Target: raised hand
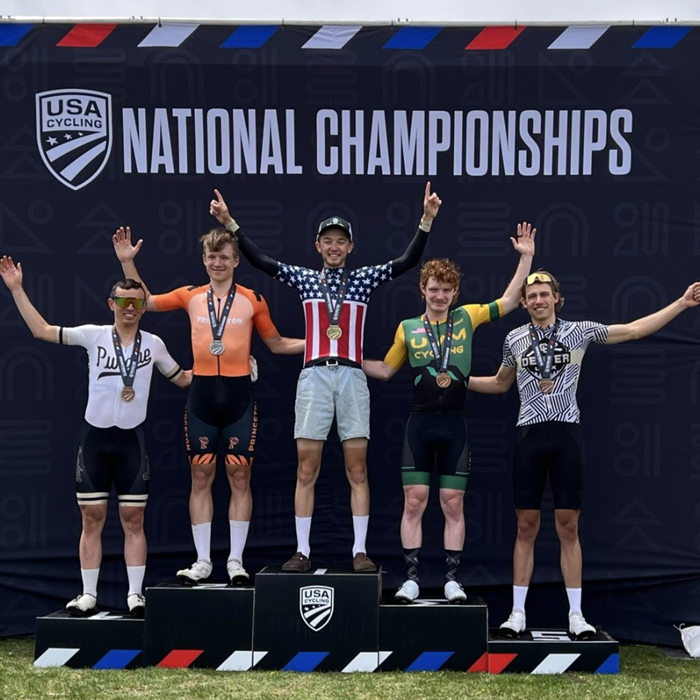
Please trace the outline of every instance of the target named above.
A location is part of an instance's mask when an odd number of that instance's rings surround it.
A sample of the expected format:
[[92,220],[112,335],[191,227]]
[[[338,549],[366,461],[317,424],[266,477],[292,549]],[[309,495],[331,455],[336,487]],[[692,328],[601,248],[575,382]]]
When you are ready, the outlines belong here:
[[437,193],[431,193],[431,182],[428,181],[425,188],[424,205],[424,215],[433,220],[437,215],[442,202]]
[[122,263],[132,262],[141,248],[144,240],[140,238],[136,245],[132,245],[130,227],[120,227],[115,233],[112,238],[114,249],[118,259]]
[[533,226],[526,222],[521,223],[523,224],[517,223],[517,239],[512,237],[510,239],[516,251],[520,253],[521,255],[534,256],[535,252],[535,243],[536,229],[531,227]]
[[682,297],[689,307],[694,307],[700,305],[700,282],[697,282],[690,285]]
[[214,189],[215,199],[211,199],[209,213],[217,219],[221,224],[225,226],[231,222],[232,220],[229,210],[220,192],[216,189]]
[[21,264],[20,262],[15,265],[11,257],[3,256],[0,260],[0,275],[10,291],[22,288],[23,274]]

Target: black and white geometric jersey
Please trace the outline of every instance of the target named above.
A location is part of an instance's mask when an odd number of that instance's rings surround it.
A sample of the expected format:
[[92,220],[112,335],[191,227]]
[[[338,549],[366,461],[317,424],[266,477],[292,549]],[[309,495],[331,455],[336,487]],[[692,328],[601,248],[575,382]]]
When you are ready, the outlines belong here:
[[[124,387],[113,342],[111,325],[84,325],[76,327],[59,329],[59,342],[66,345],[78,345],[87,349],[89,368],[88,400],[84,419],[91,425],[98,428],[118,427],[124,429],[134,428],[145,421],[149,393],[154,364],[167,379],[174,378],[180,371],[179,365],[169,354],[163,342],[158,336],[142,331],[138,362],[133,386],[136,396],[130,401],[122,400],[121,393]],[[128,369],[131,359],[132,345],[122,348]]]
[[[531,342],[530,323],[516,328],[506,336],[503,351],[503,365],[517,368],[517,384],[521,402],[517,425],[521,426],[550,421],[578,423],[581,418],[576,398],[577,387],[584,355],[590,343],[605,344],[610,326],[589,321],[573,322],[559,319],[552,359],[551,379],[554,383],[552,393],[543,393],[539,384],[542,378]],[[545,329],[535,325],[542,357],[546,359],[550,339],[555,328],[554,323]]]

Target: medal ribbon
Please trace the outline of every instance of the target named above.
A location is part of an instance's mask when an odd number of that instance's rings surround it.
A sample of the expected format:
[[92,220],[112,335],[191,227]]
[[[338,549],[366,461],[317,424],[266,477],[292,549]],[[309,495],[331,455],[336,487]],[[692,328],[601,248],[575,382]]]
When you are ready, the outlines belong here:
[[344,271],[340,281],[337,293],[333,294],[330,290],[327,281],[323,272],[319,273],[319,279],[321,290],[324,296],[327,313],[329,320],[329,324],[337,326],[339,322],[349,277],[347,271]]
[[112,337],[118,365],[122,380],[125,387],[132,387],[133,385],[138,364],[138,360],[141,342],[141,331],[137,332],[133,345],[133,348],[128,369],[123,351],[121,340],[115,327],[112,328]]
[[423,317],[423,323],[426,334],[430,343],[436,364],[439,372],[447,372],[451,350],[451,346],[453,331],[453,315],[450,310],[447,317],[445,335],[443,346],[441,350],[438,340],[433,332],[432,325],[426,316]]
[[213,338],[216,341],[220,341],[223,335],[225,327],[236,293],[236,285],[232,284],[227,296],[221,316],[217,319],[213,298],[213,293],[211,285],[207,291],[207,303]]
[[531,345],[534,351],[537,368],[541,375],[542,379],[549,379],[551,376],[551,371],[552,367],[554,350],[557,339],[557,333],[560,322],[557,318],[548,343],[546,358],[543,359],[536,327],[531,323],[529,329]]

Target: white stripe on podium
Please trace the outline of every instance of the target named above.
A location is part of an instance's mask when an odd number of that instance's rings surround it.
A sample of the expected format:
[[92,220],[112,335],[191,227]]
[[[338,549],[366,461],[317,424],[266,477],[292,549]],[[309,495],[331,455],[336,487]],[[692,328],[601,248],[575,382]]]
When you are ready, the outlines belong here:
[[549,50],[559,50],[566,49],[570,50],[579,49],[588,49],[592,47],[610,27],[597,25],[593,26],[588,26],[582,25],[568,27],[548,47]]
[[332,49],[338,50],[343,48],[363,26],[344,26],[324,25],[301,47],[304,49],[319,49],[323,50]]
[[566,671],[581,654],[550,654],[530,673],[535,674],[560,674]]
[[39,657],[34,662],[34,666],[43,668],[61,666],[65,665],[80,649],[78,648],[49,648]]
[[342,671],[343,673],[360,672],[372,672],[376,670],[386,658],[391,655],[392,651],[382,651],[378,652],[360,652]]
[[216,670],[219,671],[245,671],[249,670],[261,660],[269,652],[265,651],[258,651],[254,652],[250,650],[237,650],[226,659]]

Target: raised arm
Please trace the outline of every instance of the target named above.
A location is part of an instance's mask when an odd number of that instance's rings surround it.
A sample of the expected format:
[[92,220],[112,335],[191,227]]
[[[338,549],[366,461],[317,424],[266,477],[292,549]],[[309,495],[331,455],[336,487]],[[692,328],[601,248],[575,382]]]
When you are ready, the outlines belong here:
[[384,381],[388,381],[399,371],[382,361],[377,360],[365,359],[362,364],[362,369],[367,376]]
[[478,377],[470,376],[469,380],[468,389],[477,393],[492,394],[497,394],[506,393],[511,387],[514,381],[516,374],[516,368],[504,365],[501,365],[496,375],[488,377]]
[[305,348],[305,341],[302,339],[283,337],[278,334],[270,338],[263,338],[263,340],[270,350],[275,354],[282,354],[287,355],[303,353]]
[[536,231],[527,221],[517,225],[517,238],[510,238],[515,250],[520,253],[520,259],[514,275],[502,297],[503,313],[507,314],[517,308],[520,302],[522,285],[530,272],[535,251],[535,241]]
[[133,279],[141,283],[146,294],[147,304],[147,310],[152,311],[157,310],[153,301],[152,296],[145,283],[137,271],[134,260],[143,245],[143,239],[139,239],[136,245],[132,245],[130,226],[118,228],[112,238],[115,253],[122,267],[123,274],[125,279]]
[[253,266],[271,276],[276,276],[279,268],[279,261],[276,260],[265,254],[245,235],[236,221],[232,218],[227,205],[219,191],[214,188],[215,198],[211,200],[209,213],[216,218],[219,223],[226,227],[229,231],[237,236],[240,250]]
[[420,222],[418,230],[405,251],[402,255],[391,262],[392,272],[392,278],[395,278],[416,266],[420,260],[428,240],[428,235],[431,229],[433,221],[439,211],[442,201],[436,193],[431,193],[431,184],[429,180],[426,185],[424,196],[424,212]]
[[700,281],[689,286],[683,296],[659,311],[626,324],[617,324],[610,326],[605,344],[611,345],[639,339],[655,333],[688,308],[695,307],[700,304]]
[[22,286],[23,276],[22,268],[20,262],[15,265],[11,257],[3,256],[0,260],[0,275],[10,291],[20,314],[34,337],[49,342],[57,343],[59,339],[59,326],[49,325],[43,317],[32,304]]

